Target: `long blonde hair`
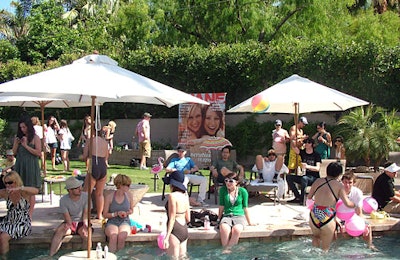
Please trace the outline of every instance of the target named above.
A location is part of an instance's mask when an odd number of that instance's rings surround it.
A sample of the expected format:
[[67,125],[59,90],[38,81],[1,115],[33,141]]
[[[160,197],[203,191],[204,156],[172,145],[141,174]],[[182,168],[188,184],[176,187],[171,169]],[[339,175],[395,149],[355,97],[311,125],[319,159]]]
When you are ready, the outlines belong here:
[[15,171],[12,171],[8,173],[3,177],[3,183],[7,177],[10,181],[16,182],[15,183],[18,188],[19,187],[23,186],[23,182],[19,174]]
[[113,121],[109,121],[108,125],[110,128],[111,133],[113,133],[114,132],[116,127],[116,123]]

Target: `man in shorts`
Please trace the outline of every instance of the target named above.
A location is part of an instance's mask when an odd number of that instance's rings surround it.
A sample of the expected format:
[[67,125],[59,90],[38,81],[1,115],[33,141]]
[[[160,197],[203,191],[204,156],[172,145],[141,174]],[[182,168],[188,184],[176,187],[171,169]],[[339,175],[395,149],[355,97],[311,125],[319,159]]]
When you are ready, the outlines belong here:
[[88,207],[88,200],[87,193],[82,193],[82,186],[83,182],[78,180],[74,177],[69,177],[66,181],[65,187],[69,193],[65,195],[60,199],[60,213],[62,213],[64,217],[64,222],[59,225],[56,229],[52,239],[49,256],[52,256],[56,254],[61,246],[63,238],[68,235],[72,235],[77,234],[82,238],[82,248],[87,247],[88,227],[87,217]]
[[306,117],[300,117],[299,120],[296,125],[294,125],[290,128],[289,132],[290,140],[290,144],[289,161],[288,166],[289,170],[291,173],[295,173],[297,169],[297,167],[301,166],[301,159],[295,151],[297,149],[301,149],[303,146],[303,140],[305,140],[308,136],[304,134],[303,130],[304,126],[308,125],[308,121]]
[[151,156],[151,151],[150,130],[150,126],[149,122],[152,116],[150,113],[146,112],[143,115],[143,119],[137,124],[135,133],[138,138],[139,144],[139,150],[141,158],[140,166],[140,170],[146,170],[148,169],[146,165],[146,158],[150,158]]
[[284,163],[284,159],[287,151],[287,143],[289,142],[290,138],[288,133],[287,130],[283,129],[282,126],[282,121],[278,119],[276,120],[275,121],[275,130],[273,130],[272,135],[272,146],[275,151],[277,158],[276,157],[275,172],[273,180],[275,183],[277,180],[278,175]]

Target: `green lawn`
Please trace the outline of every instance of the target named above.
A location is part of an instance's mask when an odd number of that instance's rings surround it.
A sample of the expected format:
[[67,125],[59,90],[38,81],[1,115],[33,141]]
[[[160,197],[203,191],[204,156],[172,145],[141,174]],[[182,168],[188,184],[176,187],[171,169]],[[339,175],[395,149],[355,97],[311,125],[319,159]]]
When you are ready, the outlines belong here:
[[[163,186],[163,182],[161,178],[165,175],[165,171],[163,171],[159,174],[160,178],[157,182],[157,191],[154,191],[154,185],[153,174],[151,174],[149,170],[140,170],[136,167],[125,166],[121,165],[111,165],[108,169],[107,176],[108,180],[112,174],[123,174],[128,175],[131,179],[133,184],[143,183],[147,184],[149,187],[148,193],[152,193],[157,192],[161,193]],[[84,175],[85,171],[85,166],[84,162],[80,161],[71,161],[70,164],[71,172],[65,173],[62,172],[63,166],[61,165],[57,165],[58,171],[47,170],[47,176],[57,176],[62,175],[68,178],[68,177],[72,176],[72,170],[79,169]],[[59,185],[52,185],[53,190],[56,194],[60,194],[60,190]],[[203,175],[209,178],[209,170],[202,170]],[[62,191],[62,195],[67,193],[64,188],[64,184],[61,185]],[[47,167],[51,167],[51,162],[47,160]],[[246,172],[246,177],[250,176],[250,172]]]
[[[134,168],[129,166],[117,165],[111,165],[108,169],[107,176],[108,180],[113,173],[120,174],[124,174],[129,176],[132,180],[132,184],[145,183],[150,187],[148,192],[153,193],[154,191],[154,183],[152,178],[154,174],[151,174],[149,170],[140,170],[136,167]],[[47,170],[47,176],[58,176],[62,175],[68,178],[68,177],[72,176],[72,170],[79,169],[85,175],[85,166],[84,162],[80,161],[71,161],[70,164],[71,172],[62,172],[63,166],[61,165],[57,165],[58,170],[54,171],[55,170]],[[157,192],[162,192],[163,184],[162,180],[160,179],[157,182]],[[55,193],[59,195],[59,185],[51,185]],[[67,194],[66,189],[65,191],[64,186],[62,183],[62,194]],[[47,168],[51,167],[51,162],[47,160]],[[159,174],[160,178],[164,176],[165,170]]]

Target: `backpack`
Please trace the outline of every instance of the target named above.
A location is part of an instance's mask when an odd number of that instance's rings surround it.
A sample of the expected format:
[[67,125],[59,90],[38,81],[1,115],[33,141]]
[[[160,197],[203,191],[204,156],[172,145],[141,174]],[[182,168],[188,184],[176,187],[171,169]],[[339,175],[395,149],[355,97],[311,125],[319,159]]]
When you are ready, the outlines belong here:
[[57,153],[55,159],[55,164],[57,165],[62,164],[62,160],[61,156]]
[[217,225],[218,215],[212,211],[210,210],[202,209],[200,212],[192,210],[190,211],[191,219],[189,225],[189,227],[200,227],[204,226],[204,219],[206,215],[208,215],[210,220],[210,224],[211,226],[215,226]]

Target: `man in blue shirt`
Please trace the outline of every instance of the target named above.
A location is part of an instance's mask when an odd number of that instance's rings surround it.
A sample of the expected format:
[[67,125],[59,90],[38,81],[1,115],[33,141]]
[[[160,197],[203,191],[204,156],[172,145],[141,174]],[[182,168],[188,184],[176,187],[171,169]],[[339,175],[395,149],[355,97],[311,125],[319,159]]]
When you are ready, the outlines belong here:
[[206,206],[206,203],[204,201],[206,195],[207,185],[207,178],[201,175],[194,174],[200,170],[195,164],[193,160],[189,157],[185,157],[186,151],[182,146],[178,146],[177,149],[179,157],[177,158],[173,158],[170,162],[166,168],[166,171],[169,172],[177,171],[184,174],[185,176],[184,184],[186,187],[189,182],[195,185],[199,185],[199,193],[197,201],[203,206]]

